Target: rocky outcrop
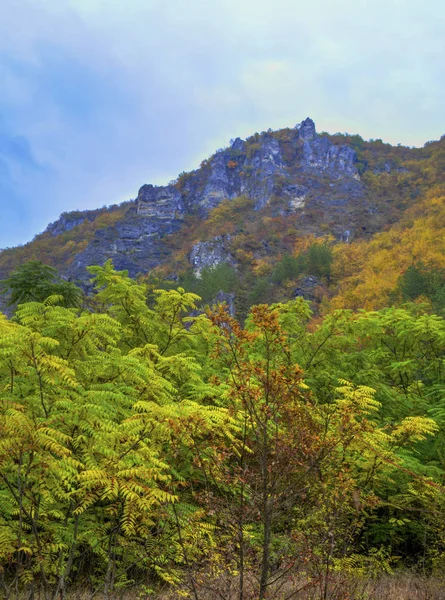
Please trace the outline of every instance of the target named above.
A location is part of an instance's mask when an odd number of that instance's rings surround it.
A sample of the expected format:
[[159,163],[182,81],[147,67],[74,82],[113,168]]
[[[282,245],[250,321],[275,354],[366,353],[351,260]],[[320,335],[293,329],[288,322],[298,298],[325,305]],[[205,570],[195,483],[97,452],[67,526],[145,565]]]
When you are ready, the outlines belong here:
[[295,184],[291,185],[288,185],[283,188],[283,193],[288,199],[287,208],[288,212],[295,213],[300,211],[304,208],[306,201],[308,193],[308,189],[300,185]]
[[231,150],[233,151],[237,151],[241,152],[244,151],[245,147],[245,143],[242,139],[238,137],[231,143]]
[[75,211],[63,213],[61,215],[56,221],[48,225],[45,231],[49,233],[53,236],[56,236],[66,232],[80,225],[87,220],[91,222],[97,217],[101,210],[89,210],[84,211]]
[[296,127],[300,138],[303,142],[303,155],[302,166],[303,170],[318,170],[319,172],[328,171],[332,177],[339,178],[347,176],[353,177],[358,175],[356,164],[357,160],[355,151],[346,145],[340,146],[333,145],[327,137],[323,136],[317,136],[314,122],[308,118]]
[[81,224],[85,221],[86,217],[83,216],[75,218],[69,219],[62,215],[58,220],[51,224],[47,227],[46,231],[50,233],[51,235],[56,236],[68,231]]
[[236,313],[235,304],[235,293],[231,292],[230,293],[221,291],[219,291],[213,300],[213,305],[226,304],[228,312],[230,316],[234,317]]
[[320,279],[314,276],[304,276],[299,279],[298,284],[293,290],[292,297],[302,297],[307,300],[314,301],[316,297],[316,290],[321,284]]
[[76,256],[68,269],[68,274],[72,279],[81,280],[87,280],[86,267],[93,264],[102,264],[111,257],[115,266],[119,270],[127,269],[131,277],[135,277],[139,273],[146,273],[163,262],[169,254],[162,239],[167,233],[173,233],[179,229],[181,222],[169,222],[167,226],[150,218],[138,217],[134,214],[127,215],[125,220],[118,223],[114,226],[100,229],[96,232],[94,237],[85,250]]
[[185,213],[185,205],[182,197],[179,191],[173,185],[165,186],[161,186],[145,185],[140,188],[136,202],[136,213],[145,218],[149,218],[155,221],[168,221],[181,220]]
[[391,160],[383,160],[378,163],[374,168],[372,173],[379,175],[383,173],[389,174],[394,172],[403,173],[407,173],[409,169],[402,167],[393,161]]
[[252,170],[252,175],[249,183],[246,187],[247,195],[255,201],[255,209],[258,210],[264,207],[274,194],[276,187],[277,176],[286,175],[286,170],[278,140],[266,134],[263,139],[259,151],[255,153],[250,162],[249,166]]
[[357,174],[357,170],[355,165],[356,157],[355,151],[346,146],[333,146],[325,136],[315,141],[304,141],[304,151],[303,168],[310,169],[315,169],[321,171],[330,171],[331,175],[337,178],[348,176],[353,176]]
[[231,199],[239,194],[236,177],[234,177],[233,168],[229,167],[230,160],[225,152],[220,152],[215,155],[210,163],[210,174],[203,190],[196,200],[196,206],[201,214],[208,214],[209,211],[217,206],[225,199]]
[[[252,200],[255,210],[264,210],[273,201],[277,207],[271,215],[300,214],[303,231],[316,234],[319,220],[329,221],[323,214],[329,210],[333,233],[340,238],[345,230],[352,230],[351,220],[348,208],[351,198],[357,207],[363,202],[363,189],[358,177],[355,152],[346,145],[334,145],[326,135],[318,135],[313,121],[308,118],[292,130],[288,130],[286,139],[270,131],[255,135],[245,141],[237,137],[227,149],[221,150],[208,160],[203,162],[200,169],[182,176],[173,184],[165,186],[143,185],[124,218],[112,226],[98,230],[86,249],[75,257],[69,269],[69,276],[78,279],[87,279],[85,267],[112,258],[117,269],[127,269],[131,275],[147,271],[160,264],[170,255],[164,238],[178,231],[183,225],[187,214],[194,214],[204,218],[224,200],[231,200],[242,195]],[[198,276],[203,268],[226,262],[235,263],[227,247],[228,239],[221,237],[197,243],[190,254],[190,262]],[[79,224],[88,216],[82,213],[51,225],[53,236]]]
[[192,265],[196,276],[200,277],[202,269],[215,266],[224,263],[234,264],[234,260],[227,246],[229,240],[229,236],[218,236],[209,241],[199,242],[194,245],[190,255],[190,262]]
[[300,138],[305,141],[312,141],[316,139],[316,130],[314,121],[308,117],[300,123],[295,126],[295,128],[298,132]]
[[[273,196],[279,194],[280,178],[292,178],[297,173],[311,177],[315,174],[326,176],[333,180],[344,179],[359,179],[356,163],[356,154],[351,147],[334,145],[327,137],[317,135],[314,122],[308,118],[295,128],[293,143],[296,155],[301,154],[300,160],[290,165],[285,162],[279,140],[270,131],[258,136],[258,140],[248,144],[239,138],[234,141],[229,149],[217,152],[209,163],[210,170],[202,190],[193,189],[193,184],[189,182],[188,197],[189,206],[196,209],[204,216],[224,199],[229,200],[241,195],[245,195],[254,201],[256,211],[264,208]],[[290,196],[289,205],[292,211],[302,207],[306,196],[304,192],[292,193],[292,187],[296,185],[290,182],[284,193]],[[194,195],[194,201],[189,201]]]
[[144,185],[140,189],[136,200],[127,212],[125,218],[111,227],[99,229],[85,250],[76,256],[68,271],[69,276],[74,279],[81,280],[87,279],[86,267],[92,264],[102,264],[111,257],[116,268],[120,270],[128,270],[129,274],[133,277],[142,272],[147,272],[160,264],[165,260],[169,253],[163,242],[164,237],[179,230],[182,225],[185,212],[184,202],[178,190],[172,186],[161,187],[150,185]]

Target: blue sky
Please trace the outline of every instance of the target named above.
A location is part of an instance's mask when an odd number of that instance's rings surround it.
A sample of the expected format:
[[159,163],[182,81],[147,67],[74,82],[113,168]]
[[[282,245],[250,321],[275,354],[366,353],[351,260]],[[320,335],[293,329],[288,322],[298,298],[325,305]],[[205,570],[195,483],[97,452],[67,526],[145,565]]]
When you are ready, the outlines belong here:
[[445,133],[445,4],[440,0],[128,0],[0,0],[0,248],[26,242],[66,210],[93,208],[134,198],[143,183],[165,184],[180,172],[195,168],[204,158],[233,138],[272,128],[292,126],[311,115],[320,131],[360,133],[364,137],[418,146]]

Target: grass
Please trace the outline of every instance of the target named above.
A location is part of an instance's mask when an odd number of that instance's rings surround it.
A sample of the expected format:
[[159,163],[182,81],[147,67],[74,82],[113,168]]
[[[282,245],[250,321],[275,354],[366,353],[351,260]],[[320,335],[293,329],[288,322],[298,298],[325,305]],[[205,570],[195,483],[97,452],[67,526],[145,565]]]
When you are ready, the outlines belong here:
[[[308,587],[306,582],[302,580],[294,581],[291,586],[288,582],[279,589],[270,590],[267,600],[445,600],[445,580],[437,577],[426,577],[411,573],[401,573],[399,574],[382,576],[376,580],[346,578],[332,579],[328,589],[324,589],[320,586],[315,584]],[[185,597],[194,600],[239,600],[239,593],[237,589],[237,581],[232,577],[222,575],[218,580],[206,581],[202,580],[197,587],[197,597],[185,588],[166,591],[151,592],[142,588],[119,592],[115,592],[107,597],[102,594],[93,594],[87,590],[72,591],[66,595],[66,600],[125,600],[180,600]],[[252,581],[247,581],[245,593],[243,600],[257,600],[258,596],[252,588]],[[20,594],[20,600],[28,600],[30,597],[28,593]],[[32,600],[44,600],[44,596],[36,593]],[[11,596],[11,600],[16,600],[16,596]]]

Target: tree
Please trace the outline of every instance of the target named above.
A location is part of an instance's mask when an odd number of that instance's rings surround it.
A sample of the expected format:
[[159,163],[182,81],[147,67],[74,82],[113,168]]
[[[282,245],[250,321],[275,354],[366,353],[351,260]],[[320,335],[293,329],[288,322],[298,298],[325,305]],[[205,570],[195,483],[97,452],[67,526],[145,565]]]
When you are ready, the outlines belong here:
[[88,578],[94,595],[101,587],[107,599],[117,587],[125,587],[148,577],[173,582],[179,578],[175,573],[186,561],[182,548],[208,538],[199,518],[179,537],[172,504],[180,510],[181,482],[192,471],[190,428],[203,437],[213,430],[225,432],[227,416],[225,409],[201,405],[196,400],[207,390],[199,375],[199,362],[182,351],[189,341],[188,332],[181,318],[192,297],[180,292],[159,292],[155,310],[145,312],[144,286],[139,286],[108,266],[98,269],[98,283],[110,314],[85,312],[52,303],[55,298],[21,304],[13,321],[0,317],[0,584],[6,595],[23,583],[47,600],[64,597],[74,576]]
[[326,277],[329,282],[333,257],[331,248],[326,244],[321,244],[315,243],[310,246],[307,251],[307,273],[320,277]]
[[8,278],[0,282],[0,288],[4,294],[8,297],[8,306],[15,306],[22,303],[31,301],[42,302],[50,296],[59,296],[61,304],[67,307],[74,306],[78,306],[81,304],[83,295],[81,290],[71,282],[65,280],[60,277],[56,269],[36,260],[32,260],[25,263],[12,272]]
[[85,581],[92,597],[102,591],[106,599],[133,585],[143,584],[153,588],[162,581],[197,599],[209,584],[222,598],[221,579],[242,600],[253,594],[260,599],[298,596],[300,587],[317,589],[317,598],[337,600],[351,573],[363,572],[367,564],[387,566],[390,554],[413,557],[438,565],[443,558],[443,429],[445,421],[443,369],[445,321],[416,305],[370,312],[337,311],[322,321],[312,322],[308,303],[299,298],[285,304],[254,306],[243,327],[221,306],[208,316],[194,316],[198,297],[183,290],[158,290],[132,280],[108,262],[102,267],[90,267],[96,288],[95,311],[60,306],[57,296],[21,304],[12,321],[0,314],[0,586],[6,599],[27,589],[29,596],[48,600],[65,599],[70,587]]
[[442,311],[445,307],[445,271],[431,266],[426,266],[421,261],[415,264],[410,265],[403,275],[398,279],[398,287],[404,300],[412,301],[421,296],[426,296],[432,301],[433,309],[437,312]]
[[308,315],[307,302],[295,301],[285,305],[260,305],[253,308],[244,329],[221,308],[211,316],[217,330],[215,356],[215,383],[222,388],[222,398],[238,424],[238,433],[232,442],[233,452],[227,456],[225,464],[215,466],[215,473],[225,473],[227,506],[224,511],[236,543],[239,597],[244,599],[249,567],[258,583],[256,593],[259,598],[274,597],[282,585],[304,569],[312,584],[319,587],[322,599],[331,597],[334,569],[355,552],[355,541],[365,525],[364,512],[376,510],[391,478],[400,473],[405,477],[407,472],[423,481],[419,467],[412,459],[409,446],[423,441],[438,429],[433,420],[423,416],[407,416],[391,427],[378,425],[378,412],[381,407],[372,388],[336,381],[325,403],[319,402],[316,394],[311,394],[295,357],[302,346],[308,367],[320,359],[323,346],[337,338],[341,320],[321,335],[314,346],[304,340],[304,324]]
[[288,279],[296,279],[301,273],[305,271],[306,263],[305,257],[303,254],[296,257],[286,254],[282,258],[277,264],[272,275],[272,281],[279,284]]

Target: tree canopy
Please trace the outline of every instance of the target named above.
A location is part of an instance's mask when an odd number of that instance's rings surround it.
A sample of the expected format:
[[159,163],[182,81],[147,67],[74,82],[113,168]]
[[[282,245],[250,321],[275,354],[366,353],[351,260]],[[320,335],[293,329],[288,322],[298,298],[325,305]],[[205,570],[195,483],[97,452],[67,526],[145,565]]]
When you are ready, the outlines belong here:
[[[399,562],[422,564],[424,569],[437,573],[444,559],[444,379],[445,320],[417,304],[371,312],[337,311],[314,323],[308,303],[300,297],[289,302],[253,306],[243,326],[221,305],[206,315],[196,311],[198,296],[181,288],[167,291],[130,279],[125,271],[116,271],[111,263],[89,268],[95,285],[94,310],[60,305],[57,294],[20,303],[12,320],[0,316],[0,580],[5,599],[24,587],[53,600],[80,586],[94,596],[101,591],[106,598],[136,585],[155,591],[166,585],[183,595],[199,600],[208,588],[224,597],[236,588],[237,598],[284,598],[302,585],[317,598],[350,598],[350,581],[370,570],[386,572]],[[339,585],[345,589],[344,596],[335,595]]]
[[9,306],[16,306],[19,304],[32,301],[42,302],[50,296],[59,296],[61,304],[67,307],[78,306],[81,304],[83,295],[82,290],[73,283],[62,279],[56,269],[37,260],[32,260],[23,264],[12,272],[8,278],[0,281],[0,289],[7,297],[7,302]]

